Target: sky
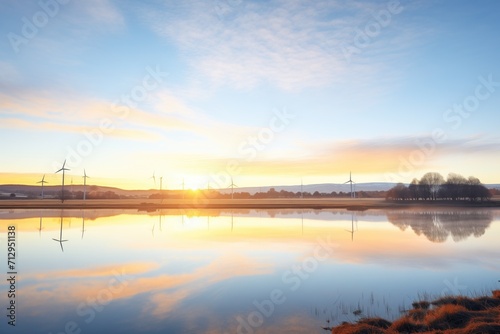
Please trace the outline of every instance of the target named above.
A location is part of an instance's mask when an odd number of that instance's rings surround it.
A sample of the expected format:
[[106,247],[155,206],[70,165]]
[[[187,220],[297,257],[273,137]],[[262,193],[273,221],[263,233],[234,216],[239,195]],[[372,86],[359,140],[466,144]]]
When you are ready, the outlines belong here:
[[83,183],[84,170],[91,178],[88,183],[134,189],[158,188],[162,176],[164,189],[181,189],[183,180],[187,188],[225,188],[232,183],[242,186],[342,183],[348,180],[350,171],[354,182],[408,182],[430,171],[476,176],[484,183],[500,183],[499,170],[500,43],[498,43],[500,2],[493,0],[459,1],[251,1],[247,0],[173,1],[51,0],[27,1],[3,0],[0,5],[0,184],[12,183],[35,184],[44,176],[54,185],[61,181],[56,173],[66,159],[67,175],[76,183]]

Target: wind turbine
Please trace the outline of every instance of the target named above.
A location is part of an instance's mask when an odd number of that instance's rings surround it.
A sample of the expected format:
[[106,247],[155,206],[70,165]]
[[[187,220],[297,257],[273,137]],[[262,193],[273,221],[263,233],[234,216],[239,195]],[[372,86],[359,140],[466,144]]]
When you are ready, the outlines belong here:
[[54,239],[51,240],[53,240],[60,243],[60,246],[63,253],[64,251],[62,243],[67,241],[69,240],[63,240],[62,237],[62,231],[63,217],[61,212],[60,225],[60,232],[59,239],[52,238]]
[[86,200],[86,179],[89,178],[90,178],[90,177],[86,175],[86,171],[84,168],[84,177],[83,175],[84,181],[84,189],[83,200]]
[[301,198],[303,198],[303,180],[301,177]]
[[152,177],[149,178],[152,178],[154,182],[155,188],[156,190],[156,180],[155,173],[154,171]]
[[55,172],[58,173],[62,171],[62,192],[61,196],[62,204],[64,201],[64,185],[65,175],[65,171],[69,171],[71,169],[65,168],[66,160],[65,160],[62,167],[57,171]]
[[355,194],[353,192],[353,185],[354,181],[352,181],[351,171],[350,173],[349,180],[344,183],[345,184],[350,183],[350,196],[351,198],[355,198]]
[[160,178],[160,194],[162,190],[163,177],[162,175]]
[[45,179],[45,175],[44,173],[42,180],[38,182],[37,183],[37,184],[40,183],[42,184],[42,189],[41,196],[43,200],[44,198],[44,184],[47,183],[49,183],[43,179]]
[[231,184],[228,186],[231,187],[232,192],[231,193],[231,199],[234,199],[234,187],[236,187],[238,186],[234,184],[233,179],[231,176]]

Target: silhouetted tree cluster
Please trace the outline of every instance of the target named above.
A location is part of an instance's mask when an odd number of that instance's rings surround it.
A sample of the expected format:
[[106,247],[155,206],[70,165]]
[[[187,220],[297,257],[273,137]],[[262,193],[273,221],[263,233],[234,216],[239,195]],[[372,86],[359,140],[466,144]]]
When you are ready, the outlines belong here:
[[[200,191],[187,190],[183,192],[178,190],[168,191],[164,191],[161,193],[154,193],[149,196],[150,199],[187,199],[200,197],[214,199],[255,199],[278,198],[350,198],[350,192],[329,192],[331,193],[315,191],[314,193],[308,192],[295,192],[284,190],[277,191],[275,188],[271,188],[266,192],[259,192],[252,194],[248,192],[239,192],[235,191],[234,194],[227,192],[221,193],[216,190],[198,190]],[[384,197],[386,193],[385,191],[360,191],[355,193],[357,198],[377,198]]]
[[449,200],[456,201],[460,200],[479,201],[486,201],[491,199],[492,195],[490,191],[482,184],[478,178],[472,176],[467,179],[459,174],[450,173],[446,181],[439,173],[430,172],[424,175],[420,180],[414,179],[409,186],[399,183],[388,191],[386,197],[387,199],[400,200]]

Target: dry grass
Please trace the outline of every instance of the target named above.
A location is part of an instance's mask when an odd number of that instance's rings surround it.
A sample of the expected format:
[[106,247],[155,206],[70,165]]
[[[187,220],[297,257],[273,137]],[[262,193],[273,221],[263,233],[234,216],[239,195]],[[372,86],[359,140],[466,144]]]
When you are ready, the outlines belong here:
[[396,334],[400,333],[455,334],[478,334],[483,333],[500,334],[500,290],[496,290],[492,292],[492,297],[486,297],[470,298],[461,296],[455,297],[451,296],[441,298],[430,303],[423,301],[413,303],[413,309],[408,311],[407,314],[392,323],[380,318],[363,319],[354,324],[345,323],[333,329],[332,333],[338,334],[371,333]]
[[435,310],[429,311],[425,317],[424,322],[427,326],[429,328],[436,330],[442,330],[458,328],[462,328],[466,326],[469,322],[472,316],[471,312],[464,307],[459,305],[450,304],[442,305]]

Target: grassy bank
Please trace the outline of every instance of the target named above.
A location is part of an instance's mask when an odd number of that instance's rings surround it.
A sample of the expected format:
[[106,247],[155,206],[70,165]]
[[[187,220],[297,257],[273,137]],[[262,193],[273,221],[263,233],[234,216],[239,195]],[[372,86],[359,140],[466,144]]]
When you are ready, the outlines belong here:
[[412,304],[413,308],[405,313],[406,314],[393,322],[380,318],[364,318],[353,324],[349,323],[344,323],[332,329],[332,334],[387,334],[412,333],[468,334],[487,333],[496,334],[500,333],[500,290],[496,290],[492,292],[492,296],[485,296],[476,298],[472,298],[460,296],[456,297],[449,296],[441,298],[431,302],[425,301],[416,302]]

